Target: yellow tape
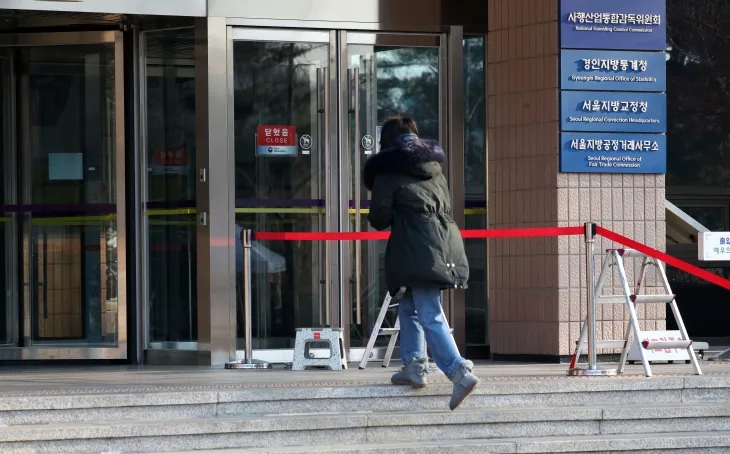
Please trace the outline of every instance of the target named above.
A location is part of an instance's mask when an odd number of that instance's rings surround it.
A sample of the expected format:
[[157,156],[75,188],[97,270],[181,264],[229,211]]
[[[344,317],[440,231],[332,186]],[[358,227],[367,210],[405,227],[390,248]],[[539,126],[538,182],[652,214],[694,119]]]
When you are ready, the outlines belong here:
[[147,222],[149,226],[193,226],[197,225],[197,220],[189,220],[169,221],[155,220],[151,220]]
[[71,217],[35,218],[31,220],[31,225],[65,226],[101,225],[107,224],[116,220],[116,215],[104,215],[102,216],[87,216]]
[[314,208],[236,208],[235,211],[236,214],[325,214],[325,208],[312,207]]
[[[43,218],[38,218],[32,219],[32,225],[65,226],[99,225],[111,222],[116,219],[116,215],[110,214],[109,215]],[[235,208],[235,214],[325,214],[326,210],[322,207],[302,208]],[[148,210],[146,213],[148,217],[169,216],[176,216],[195,215],[198,211],[194,208],[186,208],[182,209],[160,209]],[[194,225],[195,221],[182,220],[170,221],[149,221],[150,225]],[[482,208],[464,210],[465,215],[485,215],[487,210]],[[0,224],[5,223],[10,223],[13,219],[9,217],[0,217]],[[370,210],[366,208],[360,210],[360,214],[368,214]],[[347,211],[351,215],[356,214],[356,210],[351,208]]]
[[[465,209],[464,212],[465,215],[479,215],[486,214],[486,209]],[[362,214],[367,214],[371,211],[368,209],[361,209],[360,212]],[[355,209],[349,209],[349,214],[353,215],[357,213]]]
[[[303,208],[235,208],[235,214],[326,214],[326,209],[321,207]],[[150,210],[147,212],[148,216],[177,215],[183,215],[196,214],[196,209],[172,209],[168,210]],[[486,214],[486,209],[481,208],[477,209],[465,209],[464,214],[469,215]],[[360,210],[360,214],[368,214],[370,210],[366,208]],[[349,214],[356,214],[356,209],[352,208],[348,210]]]
[[159,216],[180,215],[193,215],[197,213],[197,210],[194,208],[186,208],[182,209],[152,209],[146,211],[147,216]]

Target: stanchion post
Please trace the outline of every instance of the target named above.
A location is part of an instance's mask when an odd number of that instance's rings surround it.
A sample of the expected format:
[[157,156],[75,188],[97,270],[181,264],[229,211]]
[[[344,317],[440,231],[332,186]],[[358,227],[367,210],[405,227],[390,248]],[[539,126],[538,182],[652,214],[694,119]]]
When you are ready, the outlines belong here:
[[243,288],[241,289],[243,296],[243,307],[245,351],[245,359],[226,363],[226,369],[269,369],[273,366],[265,361],[255,360],[252,357],[252,298],[252,281],[251,277],[252,271],[252,248],[253,234],[252,230],[244,229],[241,235],[241,244],[243,251]]
[[595,305],[594,260],[595,224],[589,223],[585,223],[585,230],[586,270],[587,301],[588,327],[588,366],[590,370],[597,370],[596,340],[596,309]]
[[[568,371],[568,375],[575,376],[613,376],[617,374],[616,369],[599,369],[597,363],[596,312],[595,277],[595,269],[594,265],[595,251],[595,241],[597,226],[593,223],[585,223],[584,228],[586,263],[586,291],[587,321],[588,367],[584,369],[578,368],[573,368]],[[579,355],[582,346],[578,344],[578,353]],[[578,342],[582,344],[582,337]]]

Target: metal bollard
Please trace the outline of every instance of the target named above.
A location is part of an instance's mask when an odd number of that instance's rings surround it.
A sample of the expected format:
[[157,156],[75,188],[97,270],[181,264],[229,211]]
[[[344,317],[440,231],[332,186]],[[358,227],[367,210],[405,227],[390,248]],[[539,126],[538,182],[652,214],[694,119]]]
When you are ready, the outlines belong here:
[[[592,223],[585,223],[585,231],[586,269],[586,280],[587,298],[586,302],[588,318],[587,322],[588,352],[588,367],[584,369],[582,368],[573,368],[568,371],[568,375],[573,376],[612,376],[616,375],[616,369],[599,369],[597,365],[596,338],[596,304],[594,267],[596,224]],[[579,339],[579,346],[583,340]]]
[[238,361],[233,361],[226,363],[225,369],[245,369],[252,370],[271,369],[272,365],[264,361],[252,359],[252,329],[251,314],[252,300],[251,275],[252,271],[251,254],[253,231],[245,228],[242,232],[241,239],[243,250],[243,286],[242,290],[243,294],[244,310],[244,328],[245,350],[245,359]]

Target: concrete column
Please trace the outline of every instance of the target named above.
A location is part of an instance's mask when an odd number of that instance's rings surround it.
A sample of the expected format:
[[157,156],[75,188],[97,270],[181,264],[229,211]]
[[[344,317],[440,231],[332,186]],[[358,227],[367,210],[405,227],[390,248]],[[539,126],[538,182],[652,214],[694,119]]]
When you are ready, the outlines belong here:
[[[636,175],[559,174],[559,41],[559,0],[489,0],[488,71],[488,136],[489,142],[488,215],[490,228],[557,226],[579,225],[591,221],[659,249],[665,249],[664,176]],[[491,350],[496,359],[514,358],[556,360],[572,353],[585,313],[585,269],[582,237],[491,240],[488,247],[489,269]],[[626,323],[626,308],[606,306],[598,309],[598,339],[621,339]],[[664,329],[666,315],[664,305],[654,304],[638,308],[644,329]],[[611,246],[607,241],[598,240],[597,251]],[[633,282],[633,267],[628,267],[629,277]],[[651,275],[648,284],[656,282]]]

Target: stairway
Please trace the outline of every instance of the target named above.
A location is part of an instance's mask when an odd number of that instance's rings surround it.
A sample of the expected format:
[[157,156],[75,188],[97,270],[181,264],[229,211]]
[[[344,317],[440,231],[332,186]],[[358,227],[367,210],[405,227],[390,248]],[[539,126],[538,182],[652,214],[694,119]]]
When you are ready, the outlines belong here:
[[450,384],[441,378],[421,391],[387,385],[354,386],[345,382],[321,386],[265,384],[243,388],[197,389],[151,392],[143,389],[118,392],[27,394],[0,398],[0,452],[4,454],[33,453],[122,453],[201,452],[315,453],[525,453],[582,452],[699,453],[730,452],[730,375],[687,376],[596,378],[488,378],[457,412],[447,411]]

